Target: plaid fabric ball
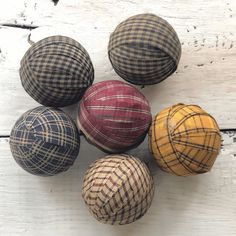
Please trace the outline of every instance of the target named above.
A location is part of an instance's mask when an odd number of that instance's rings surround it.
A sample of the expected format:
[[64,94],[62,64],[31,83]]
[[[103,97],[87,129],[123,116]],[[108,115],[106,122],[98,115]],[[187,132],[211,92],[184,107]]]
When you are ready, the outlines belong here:
[[194,175],[204,173],[210,171],[221,148],[221,137],[219,128],[214,118],[198,106],[192,105],[177,104],[177,105],[165,109],[156,115],[152,123],[149,133],[149,148],[160,168],[165,171],[176,175],[183,176]]
[[175,31],[169,23],[163,19],[153,14],[140,14],[131,17],[119,24],[111,35],[108,48],[108,54],[113,67],[117,74],[130,83],[138,85],[148,85],[155,84],[160,82],[172,74],[177,68],[181,54],[181,44]]
[[62,36],[53,36],[51,37],[45,38],[36,43],[28,49],[21,61],[20,74],[21,81],[24,88],[29,95],[38,102],[46,106],[61,107],[75,103],[80,100],[86,89],[93,83],[94,77],[94,71],[92,63],[86,50],[76,41],[68,37]]
[[149,104],[144,95],[135,88],[123,82],[115,80],[111,80],[109,81],[105,81],[95,84],[88,89],[81,101],[79,109],[77,121],[79,127],[90,143],[107,152],[114,153],[120,153],[139,145],[144,139],[151,123],[151,114]]
[[92,215],[99,221],[103,223],[114,224],[120,224],[120,225],[132,223],[142,217],[146,213],[150,206],[154,195],[154,182],[146,165],[138,159],[128,155],[122,155],[109,155],[94,162],[87,171],[84,178],[82,190],[82,196]]
[[67,170],[74,162],[78,155],[80,144],[80,139],[76,125],[74,123],[69,116],[60,110],[52,108],[48,108],[41,106],[24,113],[17,121],[11,131],[10,140],[10,147],[14,158],[19,165],[25,170],[32,174],[43,176],[51,176]]

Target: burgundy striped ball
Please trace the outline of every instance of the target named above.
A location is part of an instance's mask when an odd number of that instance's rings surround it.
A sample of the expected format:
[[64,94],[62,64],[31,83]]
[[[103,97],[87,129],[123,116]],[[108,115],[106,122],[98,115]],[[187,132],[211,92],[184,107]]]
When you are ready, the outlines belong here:
[[90,87],[85,93],[81,101],[78,113],[77,121],[79,127],[89,142],[106,152],[113,153],[121,153],[137,146],[143,141],[146,135],[152,119],[149,103],[143,94],[138,90],[129,84],[116,80],[110,80],[97,83]]

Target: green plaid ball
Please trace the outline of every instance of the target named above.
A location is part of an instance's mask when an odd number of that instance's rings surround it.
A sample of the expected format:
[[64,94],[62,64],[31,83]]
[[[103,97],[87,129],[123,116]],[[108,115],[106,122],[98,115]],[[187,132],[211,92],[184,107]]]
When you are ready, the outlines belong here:
[[138,85],[149,85],[159,83],[176,71],[181,55],[181,45],[178,37],[175,31],[167,21],[153,14],[140,14],[131,17],[119,24],[111,35],[108,48],[108,54],[113,67],[117,74],[130,83]]
[[67,170],[74,162],[78,155],[80,144],[80,139],[77,128],[72,119],[59,109],[51,108],[40,106],[25,113],[17,120],[11,132],[10,139],[10,147],[14,158],[19,165],[25,170],[32,174],[43,176],[51,176]]
[[76,41],[68,37],[62,36],[53,36],[51,37],[45,38],[32,45],[25,54],[21,61],[20,76],[22,84],[27,93],[34,99],[41,104],[46,106],[61,107],[73,104],[80,100],[87,88],[93,83],[94,77],[94,71],[92,63],[86,50]]

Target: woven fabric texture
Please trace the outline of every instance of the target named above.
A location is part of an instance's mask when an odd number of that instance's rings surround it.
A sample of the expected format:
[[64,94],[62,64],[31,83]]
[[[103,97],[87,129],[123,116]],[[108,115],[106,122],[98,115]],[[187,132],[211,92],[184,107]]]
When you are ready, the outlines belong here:
[[140,14],[131,17],[119,24],[111,35],[108,48],[108,54],[114,70],[124,79],[129,82],[138,85],[148,85],[155,84],[160,82],[172,74],[177,68],[181,54],[181,44],[175,31],[167,21],[153,14]]
[[126,224],[131,223],[139,219],[146,213],[150,206],[154,195],[154,182],[146,165],[138,159],[132,156],[122,154],[124,155],[109,155],[94,162],[87,171],[84,178],[82,190],[82,195],[85,202],[93,216],[99,221],[103,223],[114,224]]
[[60,110],[52,108],[48,108],[41,106],[24,113],[17,121],[11,131],[10,140],[10,147],[14,158],[21,167],[32,174],[43,176],[51,176],[67,170],[74,162],[78,155],[80,144],[80,139],[76,125],[74,123],[69,116]]
[[36,43],[28,49],[21,61],[20,76],[22,84],[27,93],[34,99],[41,104],[48,106],[61,107],[75,103],[80,100],[86,89],[93,83],[94,77],[94,71],[92,63],[86,50],[76,41],[68,37],[62,36],[50,36],[52,37],[45,38]]
[[214,118],[198,106],[192,105],[177,104],[176,105],[165,109],[156,115],[152,123],[149,133],[149,148],[160,168],[165,171],[181,176],[195,175],[207,172],[211,169],[221,148],[221,138],[219,128]]
[[105,81],[95,84],[88,89],[81,101],[77,119],[78,125],[88,140],[88,141],[104,151],[111,153],[120,153],[139,145],[144,139],[147,133],[152,120],[149,103],[148,102],[142,93],[132,86],[121,81],[115,80],[108,81]]

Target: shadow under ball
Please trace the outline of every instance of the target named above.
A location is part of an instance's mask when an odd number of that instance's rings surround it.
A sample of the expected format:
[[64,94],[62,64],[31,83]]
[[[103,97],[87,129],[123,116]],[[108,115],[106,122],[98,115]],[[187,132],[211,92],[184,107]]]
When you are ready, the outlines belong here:
[[178,104],[167,108],[158,113],[154,118],[149,133],[149,149],[160,168],[165,171],[176,175],[183,176],[196,175],[210,171],[221,149],[221,137],[219,128],[215,119],[200,107],[195,105]]
[[132,223],[142,217],[146,213],[150,206],[154,195],[154,184],[153,179],[145,163],[130,155],[121,154],[117,155],[110,155],[100,159],[91,164],[85,175],[82,187],[82,196],[86,205],[93,216],[100,222],[110,224],[118,224],[120,225]]
[[109,58],[112,65],[117,74],[125,80],[133,84],[140,85],[150,85],[158,83],[162,81],[176,71],[181,55],[181,45],[178,37],[172,26],[165,20],[153,14],[139,14],[129,18],[119,24],[110,36],[108,51]]
[[57,35],[45,38],[37,42],[30,47],[23,57],[20,64],[20,76],[22,84],[26,92],[35,100],[42,105],[56,107],[61,107],[73,104],[80,100],[87,88],[93,83],[94,77],[94,69],[90,58],[87,52],[80,43],[71,38]]
[[80,139],[76,125],[69,116],[59,109],[51,108],[41,106],[25,112],[16,122],[10,134],[10,146],[12,154],[15,160],[23,169],[32,174],[43,176],[51,176],[67,170],[71,166],[72,166],[79,153],[80,143]]

